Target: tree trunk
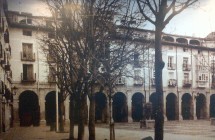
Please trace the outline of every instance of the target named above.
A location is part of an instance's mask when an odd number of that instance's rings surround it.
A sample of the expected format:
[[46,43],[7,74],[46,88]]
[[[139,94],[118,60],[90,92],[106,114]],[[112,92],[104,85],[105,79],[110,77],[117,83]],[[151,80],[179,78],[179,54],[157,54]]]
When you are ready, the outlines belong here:
[[64,111],[64,101],[61,100],[60,102],[59,111],[59,125],[60,123],[59,127],[59,131],[62,132],[64,131],[64,117],[63,119]]
[[87,100],[86,96],[85,95],[82,96],[85,96],[86,97],[81,98],[82,99],[78,102],[79,114],[78,129],[78,140],[84,140],[84,131],[85,133],[84,129],[85,125],[85,121],[86,119],[85,120],[86,115],[85,117],[86,109],[85,110],[86,106],[86,102],[87,104],[86,100],[87,102],[86,98]]
[[163,91],[162,74],[162,70],[164,66],[164,63],[162,59],[162,44],[161,42],[162,28],[157,25],[155,31],[155,76],[156,92],[158,96],[158,103],[156,107],[155,124],[155,140],[163,140],[163,127],[164,123],[163,108]]
[[75,110],[74,103],[74,98],[70,98],[70,110],[69,114],[70,118],[70,127],[69,136],[69,140],[74,140],[74,126],[75,122],[74,119],[75,119],[74,115],[75,111],[73,110]]
[[94,93],[92,93],[93,95],[88,98],[90,98],[90,102],[89,117],[89,122],[88,126],[89,132],[89,140],[95,140],[95,97]]

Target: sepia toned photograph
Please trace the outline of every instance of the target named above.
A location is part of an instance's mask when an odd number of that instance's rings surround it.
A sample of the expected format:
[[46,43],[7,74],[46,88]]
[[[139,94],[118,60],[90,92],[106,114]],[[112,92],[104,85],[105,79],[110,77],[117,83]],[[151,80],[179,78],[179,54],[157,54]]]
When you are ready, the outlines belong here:
[[215,7],[215,0],[0,0],[0,140],[215,140]]

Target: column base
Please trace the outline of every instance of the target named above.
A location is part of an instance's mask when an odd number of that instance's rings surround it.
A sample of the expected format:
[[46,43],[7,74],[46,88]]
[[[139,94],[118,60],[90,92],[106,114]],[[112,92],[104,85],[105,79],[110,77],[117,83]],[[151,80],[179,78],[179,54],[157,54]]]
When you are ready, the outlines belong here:
[[128,121],[129,123],[133,122],[133,119],[130,117],[128,117]]

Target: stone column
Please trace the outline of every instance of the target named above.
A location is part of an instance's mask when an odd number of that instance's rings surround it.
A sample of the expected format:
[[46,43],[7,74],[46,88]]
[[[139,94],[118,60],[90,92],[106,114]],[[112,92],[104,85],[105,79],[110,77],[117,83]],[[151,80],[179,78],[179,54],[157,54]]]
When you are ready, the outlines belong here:
[[163,91],[163,109],[164,121],[167,121],[166,112],[166,92]]
[[210,118],[210,92],[206,92],[206,111],[205,114],[206,112],[205,116],[207,120],[208,119]]
[[69,101],[70,103],[69,97],[65,99],[67,100],[64,101],[65,107],[65,121],[68,122],[69,120],[69,111],[70,113],[69,106]]
[[182,100],[181,99],[182,97],[179,91],[178,94],[178,110],[179,120],[183,120],[182,115],[182,109],[181,108],[182,104]]
[[14,123],[18,123],[19,121],[19,110],[18,112],[19,106],[19,100],[15,98],[13,100],[13,111],[14,119]]
[[132,122],[133,121],[132,116],[132,99],[131,98],[132,96],[130,91],[127,91],[126,93],[127,97],[127,101],[128,111],[128,122]]
[[40,118],[41,116],[40,120],[43,124],[44,123],[46,122],[45,115],[45,106],[46,100],[44,99],[40,99]]
[[196,111],[196,99],[195,94],[194,92],[192,96],[193,108],[193,119],[196,120],[197,120]]

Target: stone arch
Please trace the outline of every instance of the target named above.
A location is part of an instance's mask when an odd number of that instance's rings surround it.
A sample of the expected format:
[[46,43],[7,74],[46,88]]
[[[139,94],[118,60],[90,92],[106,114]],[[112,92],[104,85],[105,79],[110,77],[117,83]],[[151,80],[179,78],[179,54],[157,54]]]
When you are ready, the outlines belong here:
[[183,120],[189,120],[193,119],[193,103],[192,96],[188,93],[184,93],[186,94],[183,94],[182,98],[182,102],[181,106],[182,116]]
[[28,90],[27,90],[23,92],[22,92],[19,97],[19,114],[20,122],[20,126],[32,126],[30,125],[38,126],[40,121],[40,110],[38,97],[36,93],[32,91]]
[[107,99],[105,94],[101,92],[97,92],[95,95],[95,121],[97,122],[99,121],[104,123],[107,122]]
[[196,115],[197,119],[205,119],[206,117],[206,98],[204,94],[200,93],[201,94],[198,93],[197,97],[196,95]]
[[132,97],[132,118],[134,122],[138,122],[143,119],[143,109],[144,99],[144,95],[142,93],[138,92],[136,92]]
[[170,42],[174,42],[174,38],[170,36],[163,36],[162,40],[163,39],[165,41]]
[[210,117],[213,117],[214,119],[215,115],[215,94],[212,94],[210,97]]
[[113,104],[112,108],[113,112],[113,118],[115,122],[127,122],[128,120],[128,112],[127,99],[124,93],[120,92],[118,92],[114,94],[113,99]]
[[198,40],[191,40],[190,39],[189,44],[194,45],[200,45],[200,41]]
[[166,115],[168,120],[174,120],[178,119],[178,115],[177,106],[178,108],[177,96],[173,93],[169,93],[166,97]]
[[188,40],[184,38],[177,38],[176,41],[178,43],[184,44],[188,44]]
[[154,119],[155,119],[156,107],[157,105],[158,107],[158,102],[159,98],[158,94],[155,92],[151,94],[149,100],[152,104],[152,113],[151,118]]
[[49,125],[54,122],[56,122],[56,92],[54,91],[52,91],[48,93],[45,98],[45,114],[46,124]]

